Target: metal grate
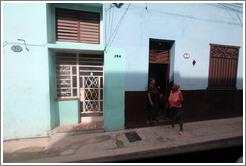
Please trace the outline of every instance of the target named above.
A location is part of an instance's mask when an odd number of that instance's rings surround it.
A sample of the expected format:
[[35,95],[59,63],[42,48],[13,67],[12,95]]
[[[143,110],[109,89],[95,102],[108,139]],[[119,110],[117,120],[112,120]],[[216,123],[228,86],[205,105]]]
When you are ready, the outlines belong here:
[[103,84],[104,79],[103,74],[104,67],[103,66],[103,55],[71,54],[65,54],[57,53],[56,58],[56,76],[57,98],[70,98],[75,97],[80,98],[81,106],[81,114],[96,113],[103,113]]
[[56,56],[56,78],[57,96],[58,98],[77,97],[77,84],[76,65],[76,54],[68,54],[58,53]]
[[132,132],[125,133],[125,135],[130,143],[137,141],[141,141],[142,140],[140,136],[134,131]]
[[81,114],[97,113],[102,113],[103,111],[103,58],[99,56],[95,56],[81,55],[79,57],[79,70],[81,83],[80,86],[80,91],[81,101],[83,106],[81,112]]

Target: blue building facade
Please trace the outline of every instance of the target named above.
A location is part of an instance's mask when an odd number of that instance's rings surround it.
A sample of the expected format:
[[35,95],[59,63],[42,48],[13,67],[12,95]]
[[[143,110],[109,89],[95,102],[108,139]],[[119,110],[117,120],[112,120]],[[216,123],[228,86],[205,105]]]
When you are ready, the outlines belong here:
[[[51,130],[58,126],[79,124],[84,121],[85,117],[97,117],[103,119],[103,127],[105,131],[118,130],[134,126],[134,124],[143,123],[146,119],[147,104],[146,95],[149,77],[153,76],[157,78],[163,93],[167,99],[171,84],[177,82],[181,85],[181,89],[184,93],[188,103],[196,102],[192,96],[201,95],[205,93],[209,96],[219,94],[223,96],[232,92],[239,97],[234,104],[241,106],[236,108],[241,116],[243,81],[243,61],[244,57],[243,50],[244,43],[243,38],[243,2],[233,4],[195,3],[126,3],[118,6],[110,3],[9,3],[2,3],[3,15],[3,68],[3,136],[4,140],[19,138],[49,136]],[[224,61],[216,59],[221,57],[229,60]],[[220,102],[227,102],[221,98]],[[187,109],[192,107],[186,104]],[[212,108],[208,107],[204,112]],[[205,105],[209,102],[204,100]]]

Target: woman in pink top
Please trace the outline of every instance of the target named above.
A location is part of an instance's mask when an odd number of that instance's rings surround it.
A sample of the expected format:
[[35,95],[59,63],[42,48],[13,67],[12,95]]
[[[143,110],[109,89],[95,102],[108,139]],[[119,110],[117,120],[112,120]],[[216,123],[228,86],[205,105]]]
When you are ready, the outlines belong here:
[[174,128],[175,120],[179,121],[180,128],[179,135],[182,135],[184,133],[183,130],[183,112],[182,103],[180,102],[184,101],[184,99],[181,91],[179,91],[180,85],[176,83],[177,84],[174,84],[170,93],[169,100],[168,99],[169,107],[170,117],[172,120],[172,128]]

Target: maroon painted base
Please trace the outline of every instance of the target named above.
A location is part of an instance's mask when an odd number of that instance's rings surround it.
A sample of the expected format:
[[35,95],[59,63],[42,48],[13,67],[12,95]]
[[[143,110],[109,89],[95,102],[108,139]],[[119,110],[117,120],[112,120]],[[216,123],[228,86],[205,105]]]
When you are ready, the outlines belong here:
[[[243,90],[191,90],[187,91],[182,91],[185,101],[183,102],[184,112],[184,122],[188,122],[208,120],[216,119],[229,118],[234,117],[243,116]],[[147,121],[148,101],[147,96],[147,92],[125,92],[125,128],[145,127],[150,125],[146,123]]]
[[143,91],[139,92],[125,92],[125,128],[129,128],[142,127],[146,126],[147,116],[147,102],[148,104],[147,92]]

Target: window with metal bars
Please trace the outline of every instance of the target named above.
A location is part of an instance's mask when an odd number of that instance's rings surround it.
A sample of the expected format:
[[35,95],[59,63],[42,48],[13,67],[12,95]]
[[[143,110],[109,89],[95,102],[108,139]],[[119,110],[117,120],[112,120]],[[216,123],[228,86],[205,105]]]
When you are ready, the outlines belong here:
[[56,55],[56,77],[57,93],[57,97],[60,98],[65,98],[78,97],[77,88],[77,73],[76,58],[76,54],[64,54],[60,53]]
[[[72,98],[76,97],[76,98],[80,97],[85,98],[89,96],[88,100],[91,99],[92,95],[96,95],[96,97],[100,97],[100,99],[96,98],[92,98],[98,100],[102,100],[101,96],[103,87],[103,55],[91,55],[74,53],[56,53],[56,80],[57,94],[57,98]],[[87,89],[91,90],[88,93],[84,93]],[[81,95],[81,89],[83,92]]]
[[100,44],[100,13],[91,12],[74,10],[58,8],[56,8],[56,40],[58,41],[73,42],[91,44]]

